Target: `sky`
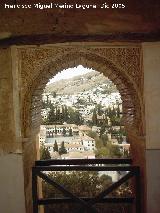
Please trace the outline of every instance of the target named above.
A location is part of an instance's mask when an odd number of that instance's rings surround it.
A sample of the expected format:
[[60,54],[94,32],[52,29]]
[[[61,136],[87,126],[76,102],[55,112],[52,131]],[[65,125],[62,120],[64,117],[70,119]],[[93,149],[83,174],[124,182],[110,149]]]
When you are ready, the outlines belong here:
[[63,79],[68,79],[76,76],[81,75],[88,73],[92,71],[93,71],[95,70],[85,68],[81,65],[78,66],[73,68],[71,68],[67,69],[60,72],[56,75],[55,74],[54,78],[50,79],[50,80],[47,84],[47,85],[60,80]]

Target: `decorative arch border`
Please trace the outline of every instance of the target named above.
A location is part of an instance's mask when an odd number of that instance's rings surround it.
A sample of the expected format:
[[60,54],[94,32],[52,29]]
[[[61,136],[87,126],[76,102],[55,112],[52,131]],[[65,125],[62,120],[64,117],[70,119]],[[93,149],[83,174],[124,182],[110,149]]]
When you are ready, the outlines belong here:
[[[122,50],[118,48],[109,48],[110,53],[108,55],[104,54],[104,48],[93,49],[91,48],[67,48],[58,49],[58,55],[53,54],[54,57],[51,57],[47,62],[45,61],[46,57],[41,57],[41,61],[43,61],[41,69],[36,74],[31,80],[27,82],[27,89],[24,96],[23,101],[23,107],[22,116],[23,123],[24,135],[27,135],[30,130],[39,127],[40,121],[41,95],[49,79],[64,69],[65,69],[77,66],[80,64],[87,68],[91,68],[102,73],[112,81],[117,87],[121,95],[125,122],[127,128],[132,129],[136,131],[138,135],[143,134],[143,98],[141,88],[142,88],[141,81],[137,82],[137,79],[141,79],[142,75],[141,70],[140,63],[137,63],[137,73],[134,72],[135,68],[134,60],[130,60],[130,64],[133,65],[134,69],[132,69],[133,73],[128,71],[126,65],[126,71],[124,64],[128,65],[127,56],[124,52],[125,49]],[[135,49],[136,54],[132,56],[136,55],[136,59],[140,60],[140,52],[141,51],[136,52],[137,49],[132,48],[131,51],[133,53]],[[117,58],[123,55],[121,62],[121,66],[115,63]],[[116,49],[116,60],[113,60],[113,54]],[[35,48],[35,57],[37,52]],[[40,51],[45,51],[45,48]],[[126,52],[128,54],[128,47]]]

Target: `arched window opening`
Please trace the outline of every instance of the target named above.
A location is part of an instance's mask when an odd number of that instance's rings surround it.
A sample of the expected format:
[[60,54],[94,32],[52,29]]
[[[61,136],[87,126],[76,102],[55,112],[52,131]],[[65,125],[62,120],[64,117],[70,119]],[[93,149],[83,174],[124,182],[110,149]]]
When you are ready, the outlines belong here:
[[121,96],[115,85],[106,77],[101,73],[94,70],[85,68],[81,65],[61,71],[53,78],[49,82],[46,86],[42,95],[42,109],[41,113],[42,117],[42,124],[41,122],[39,141],[41,146],[41,150],[45,151],[48,150],[47,154],[41,153],[41,157],[45,159],[49,158],[58,159],[88,158],[121,157],[129,157],[130,145],[128,141],[123,119],[122,104]]

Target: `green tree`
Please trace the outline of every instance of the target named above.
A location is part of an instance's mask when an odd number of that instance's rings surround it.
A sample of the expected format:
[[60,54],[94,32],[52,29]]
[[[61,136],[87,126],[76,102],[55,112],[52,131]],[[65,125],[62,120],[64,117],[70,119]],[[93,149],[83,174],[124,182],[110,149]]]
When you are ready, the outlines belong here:
[[64,121],[67,122],[69,118],[69,115],[67,106],[64,106]]
[[61,147],[59,149],[59,153],[60,155],[68,153],[67,152],[67,151],[64,145],[64,140],[61,144]]
[[102,137],[102,136],[105,132],[106,131],[106,127],[105,123],[103,123],[100,129],[100,137]]
[[108,142],[105,147],[102,147],[98,149],[95,151],[96,157],[101,157],[99,158],[106,157],[122,157],[123,155],[123,154],[120,149],[118,145],[114,145]]
[[55,109],[53,105],[52,105],[49,112],[46,122],[48,124],[53,124],[54,123],[56,119],[55,114]]
[[111,118],[112,116],[112,110],[109,106],[107,113],[108,113],[108,117]]
[[75,124],[80,125],[83,123],[82,118],[79,112],[80,111],[75,111]]
[[60,121],[60,109],[56,107],[56,122],[59,123]]
[[112,112],[112,116],[117,116],[116,110],[114,106],[113,107]]
[[69,131],[69,136],[73,136],[72,128],[70,128]]
[[81,98],[78,98],[77,101],[78,104],[83,105],[87,102],[83,99]]
[[[62,173],[57,172],[53,172],[49,174],[50,178],[54,179],[54,181],[59,183],[60,184],[66,186],[64,187],[71,191],[78,196],[90,197],[93,196],[99,192],[103,189],[103,183],[105,183],[105,185],[109,185],[112,182],[110,177],[106,175],[103,175],[102,178],[100,178],[98,172],[86,172],[76,171],[73,171],[69,172],[60,172]],[[55,197],[55,195],[57,195],[61,197],[62,195],[59,191],[59,190],[54,189],[51,185],[51,188],[48,187],[50,187],[45,181],[44,184],[44,193],[45,197]]]
[[103,134],[101,137],[103,144],[103,146],[106,146],[108,142],[108,135],[107,134]]
[[62,116],[61,114],[62,122],[66,121],[65,120],[65,110],[63,105],[62,107]]
[[111,143],[110,148],[110,157],[122,157],[123,154],[122,153],[118,145],[112,145]]
[[75,110],[71,107],[70,106],[68,110],[69,116],[69,117],[67,121],[67,123],[73,123],[79,125],[83,124],[83,120],[79,112],[80,111],[73,111]]
[[55,91],[52,93],[53,98],[56,98],[57,95]]
[[55,139],[54,148],[53,146],[54,152],[58,152],[58,145],[56,140]]
[[46,102],[48,106],[49,102],[49,95],[47,95],[46,94],[47,100]]
[[120,113],[121,113],[120,109],[120,105],[118,103],[117,112],[117,117],[120,118]]
[[101,116],[103,114],[102,105],[101,104],[97,104],[97,107],[96,105],[98,115]]
[[105,112],[105,122],[106,126],[109,126],[109,123],[107,114]]
[[111,157],[109,156],[110,154],[109,150],[105,147],[100,147],[102,148],[97,149],[95,152],[96,157],[100,158],[107,157]]
[[96,132],[90,130],[90,131],[87,132],[87,135],[92,138],[95,139],[96,139],[97,135],[98,136]]
[[42,101],[42,109],[48,108],[47,107],[47,105],[45,101]]
[[93,112],[92,119],[93,125],[97,125],[98,122],[97,117],[96,109],[94,109]]
[[96,137],[95,140],[97,150],[98,150],[103,147],[104,147],[104,145],[102,139],[98,137]]
[[55,135],[57,135],[57,129],[55,124]]
[[42,145],[40,147],[40,159],[43,160],[51,159],[50,153],[48,147],[44,147],[46,146],[42,143]]
[[62,133],[64,137],[66,134],[66,129],[63,127]]

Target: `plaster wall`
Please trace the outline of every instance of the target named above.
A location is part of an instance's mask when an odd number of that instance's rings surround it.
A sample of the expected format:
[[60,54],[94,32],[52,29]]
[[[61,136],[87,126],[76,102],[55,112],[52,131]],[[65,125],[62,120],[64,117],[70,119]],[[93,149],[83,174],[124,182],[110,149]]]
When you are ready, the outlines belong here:
[[24,213],[25,211],[24,183],[23,158],[22,151],[22,145],[20,125],[20,119],[19,88],[19,84],[17,58],[17,53],[15,48],[10,48],[6,49],[0,49],[0,162],[1,166],[0,173],[0,212],[5,213]]
[[160,209],[160,172],[159,166],[160,156],[160,150],[147,150],[146,152],[146,156],[147,174],[147,213],[159,213]]
[[13,110],[12,106],[13,102],[12,97],[12,71],[11,58],[11,54],[10,49],[0,49],[0,133],[1,137],[0,148],[1,152],[10,151],[11,151],[14,138],[13,119]]
[[21,152],[20,133],[20,124],[19,119],[20,121],[19,115],[20,115],[18,98],[19,100],[18,89],[18,75],[17,71],[16,62],[15,52],[10,49],[12,48],[7,48],[9,49],[0,49],[0,134],[1,138],[0,145],[0,153],[6,153]]
[[1,155],[0,158],[1,165],[0,178],[0,212],[5,213],[25,213],[25,209],[24,186],[24,179],[23,164],[22,155],[18,154],[9,154],[5,155]]
[[160,205],[159,207],[160,201],[160,171],[159,167],[160,157],[160,42],[155,43],[145,43],[142,45],[143,49],[144,76],[144,91],[145,109],[146,131],[146,167],[147,189],[147,213],[159,213]]
[[160,42],[156,42],[154,43],[144,43],[143,46],[143,54],[144,74],[144,93],[145,105],[145,109],[146,119],[145,117],[146,123],[146,148],[149,149],[160,149]]

